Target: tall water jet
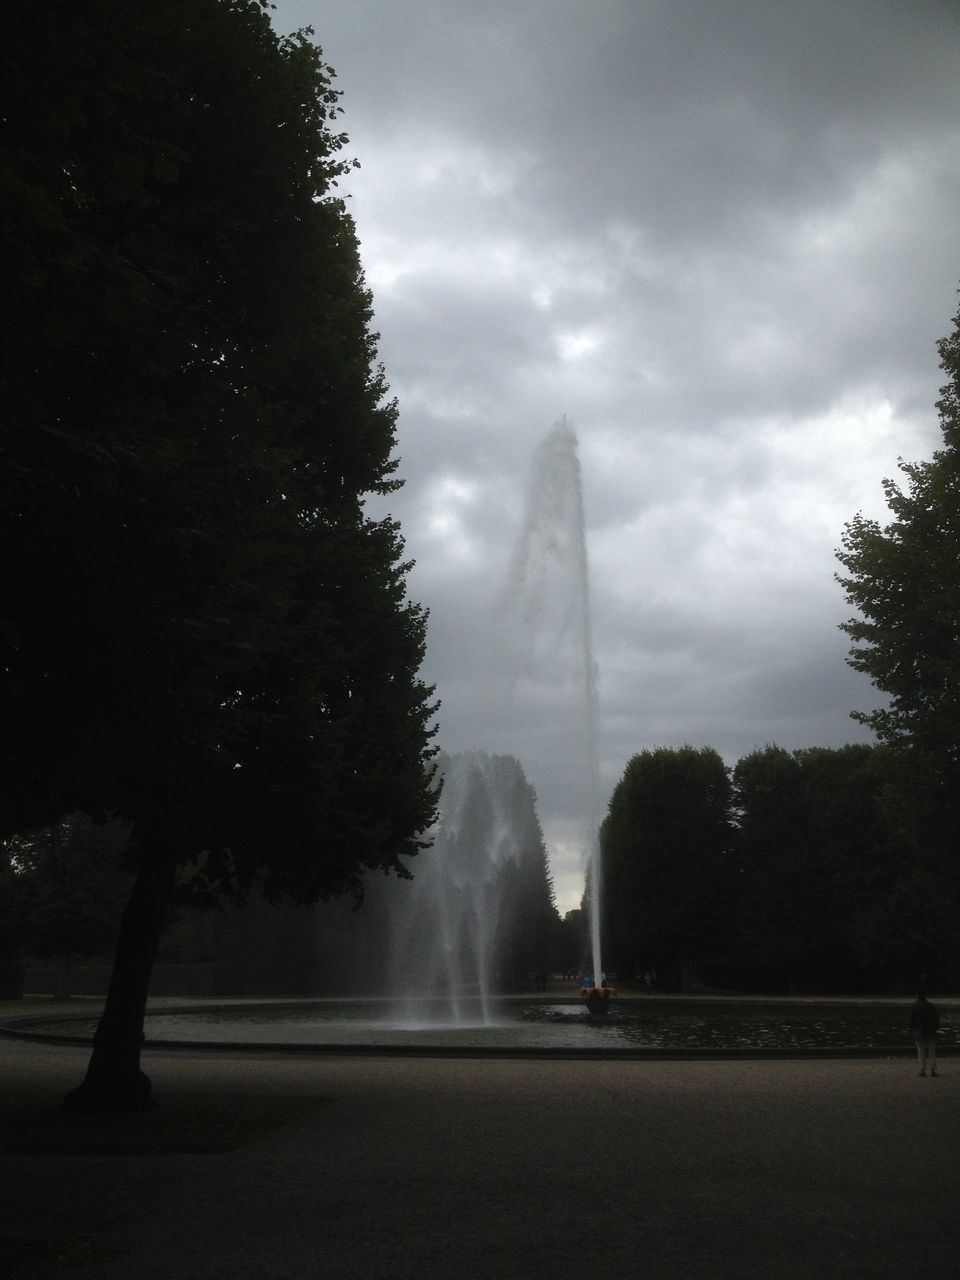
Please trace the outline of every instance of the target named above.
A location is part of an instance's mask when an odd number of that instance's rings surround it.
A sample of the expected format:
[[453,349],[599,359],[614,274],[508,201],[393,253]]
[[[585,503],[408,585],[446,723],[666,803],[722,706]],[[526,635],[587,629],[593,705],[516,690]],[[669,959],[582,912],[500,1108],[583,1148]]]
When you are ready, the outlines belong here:
[[593,974],[598,981],[602,973],[600,926],[601,881],[598,837],[600,818],[597,669],[594,656],[589,574],[581,474],[576,433],[564,415],[552,428],[536,451],[524,522],[510,573],[508,608],[518,622],[517,634],[525,659],[521,680],[550,689],[552,696],[556,682],[569,676],[575,693],[564,717],[567,790],[576,800],[580,813]]

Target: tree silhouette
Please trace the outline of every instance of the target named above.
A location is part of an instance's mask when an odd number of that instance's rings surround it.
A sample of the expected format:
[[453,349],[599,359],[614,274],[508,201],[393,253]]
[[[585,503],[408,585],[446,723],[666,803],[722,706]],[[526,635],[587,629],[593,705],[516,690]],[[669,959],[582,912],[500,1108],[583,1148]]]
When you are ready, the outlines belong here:
[[92,0],[73,6],[16,6],[4,16],[3,69],[11,103],[1,173],[6,351],[11,372],[2,418],[3,577],[0,831],[17,832],[56,822],[64,813],[117,814],[131,824],[130,858],[138,873],[123,918],[110,994],[79,1103],[142,1105],[150,1085],[138,1070],[143,1011],[153,958],[176,865],[193,860],[197,892],[242,894],[261,872],[268,890],[308,901],[358,886],[362,867],[403,868],[402,855],[416,853],[435,809],[429,782],[431,692],[417,678],[425,640],[425,614],[405,598],[406,565],[396,524],[366,515],[364,497],[393,488],[395,405],[387,399],[353,225],[334,189],[345,169],[332,74],[306,33],[278,40],[256,0],[161,0],[146,7]]

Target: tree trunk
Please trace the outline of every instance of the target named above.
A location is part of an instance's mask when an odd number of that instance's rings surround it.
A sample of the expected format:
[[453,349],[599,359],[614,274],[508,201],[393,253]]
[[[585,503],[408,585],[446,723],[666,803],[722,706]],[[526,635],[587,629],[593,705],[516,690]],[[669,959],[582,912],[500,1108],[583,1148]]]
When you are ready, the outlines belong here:
[[74,1110],[140,1110],[150,1106],[150,1081],[140,1068],[144,1017],[150,979],[174,877],[176,859],[169,842],[147,842],[141,851],[139,867],[129,900],[123,912],[105,1008],[94,1037],[92,1054],[84,1082],[66,1096],[64,1105]]

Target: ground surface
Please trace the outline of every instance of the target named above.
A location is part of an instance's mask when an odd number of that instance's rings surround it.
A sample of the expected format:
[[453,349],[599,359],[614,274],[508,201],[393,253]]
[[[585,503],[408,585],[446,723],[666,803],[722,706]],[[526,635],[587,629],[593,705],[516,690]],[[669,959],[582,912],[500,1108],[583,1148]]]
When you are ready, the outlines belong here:
[[[59,1099],[83,1074],[85,1050],[0,1040],[0,1276],[14,1278],[63,1275],[73,1280],[356,1277],[365,1280],[493,1277],[585,1280],[590,1277],[713,1278],[900,1277],[918,1272],[956,1275],[960,1244],[960,1058],[947,1058],[939,1079],[920,1079],[910,1059],[664,1062],[283,1058],[271,1055],[155,1054],[144,1058],[160,1107],[144,1115],[97,1121],[58,1112]],[[0,1005],[0,1019],[30,1009]]]

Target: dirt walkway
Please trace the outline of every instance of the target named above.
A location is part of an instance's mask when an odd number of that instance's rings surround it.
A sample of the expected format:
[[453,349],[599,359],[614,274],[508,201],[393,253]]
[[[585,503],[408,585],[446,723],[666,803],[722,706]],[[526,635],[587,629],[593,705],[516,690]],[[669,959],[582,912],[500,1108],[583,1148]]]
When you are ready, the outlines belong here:
[[960,1059],[947,1059],[940,1079],[919,1079],[912,1061],[621,1062],[323,1059],[157,1053],[144,1060],[162,1106],[146,1117],[129,1117],[130,1149],[104,1128],[74,1144],[54,1104],[83,1073],[85,1051],[0,1041],[0,1085],[12,1133],[3,1160],[1,1272],[10,1278],[66,1275],[72,1280],[203,1280],[485,1278],[587,1279],[594,1277],[786,1279],[899,1277],[917,1270],[952,1274],[960,1244]]

